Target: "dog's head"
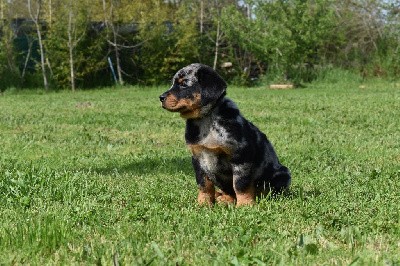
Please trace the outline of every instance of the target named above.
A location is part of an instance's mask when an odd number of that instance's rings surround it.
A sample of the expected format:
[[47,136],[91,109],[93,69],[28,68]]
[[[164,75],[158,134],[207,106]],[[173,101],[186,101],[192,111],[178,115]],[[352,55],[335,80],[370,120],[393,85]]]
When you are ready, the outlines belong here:
[[201,64],[196,63],[185,67],[178,71],[174,76],[171,88],[159,97],[162,104],[162,107],[172,112],[180,112],[181,117],[188,119],[193,119],[201,117],[209,112],[220,98],[225,97],[227,84],[211,67]]

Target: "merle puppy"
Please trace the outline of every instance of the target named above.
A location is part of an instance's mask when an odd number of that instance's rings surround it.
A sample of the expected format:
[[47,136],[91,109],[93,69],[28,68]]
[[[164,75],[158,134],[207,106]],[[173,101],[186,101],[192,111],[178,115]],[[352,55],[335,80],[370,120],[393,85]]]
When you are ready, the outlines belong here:
[[[291,176],[289,170],[280,163],[272,145],[264,134],[255,126],[241,115],[234,102],[225,97],[227,85],[223,79],[210,67],[196,63],[185,67],[178,71],[173,78],[173,83],[171,88],[159,97],[163,108],[173,112],[179,112],[182,118],[186,119],[186,129],[185,138],[188,146],[192,153],[192,163],[195,171],[196,179],[199,189],[198,200],[200,204],[212,204],[216,201],[232,203],[236,201],[237,206],[254,204],[256,196],[271,192],[278,192],[286,189],[290,186]],[[219,188],[221,192],[215,192],[215,186]]]

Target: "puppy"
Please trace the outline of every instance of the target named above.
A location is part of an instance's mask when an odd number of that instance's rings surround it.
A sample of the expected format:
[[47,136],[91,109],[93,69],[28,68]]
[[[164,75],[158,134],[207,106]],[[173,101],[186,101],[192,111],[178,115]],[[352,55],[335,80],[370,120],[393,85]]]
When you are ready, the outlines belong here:
[[[237,205],[250,205],[254,203],[257,196],[271,192],[280,192],[290,187],[291,177],[289,170],[280,163],[272,145],[264,134],[255,126],[243,117],[234,102],[225,97],[227,84],[213,69],[208,66],[196,63],[185,67],[178,71],[173,78],[173,83],[171,88],[159,97],[163,108],[173,112],[179,112],[181,117],[186,119],[186,129],[185,136],[186,142],[192,154],[192,161],[199,190],[198,203],[212,205],[215,201],[230,203],[236,202]],[[219,188],[221,192],[216,192],[215,185]]]

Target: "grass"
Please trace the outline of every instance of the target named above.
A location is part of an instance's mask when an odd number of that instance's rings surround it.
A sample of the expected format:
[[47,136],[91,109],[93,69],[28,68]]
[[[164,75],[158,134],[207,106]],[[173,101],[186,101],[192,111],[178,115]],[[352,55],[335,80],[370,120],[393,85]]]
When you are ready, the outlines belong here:
[[0,98],[0,264],[25,264],[186,265],[263,265],[267,264],[296,265],[358,265],[373,264],[398,265],[400,261],[400,206],[399,202],[400,180],[400,89],[398,85],[382,81],[368,82],[361,90],[358,82],[338,82],[334,83],[319,83],[306,89],[275,91],[258,88],[229,88],[228,95],[235,100],[244,115],[266,132],[284,163],[294,173],[290,195],[263,199],[254,207],[235,208],[231,206],[198,207],[196,203],[197,192],[189,155],[184,143],[184,123],[178,115],[166,112],[159,107],[157,96],[166,88],[130,88],[58,93],[6,92]]

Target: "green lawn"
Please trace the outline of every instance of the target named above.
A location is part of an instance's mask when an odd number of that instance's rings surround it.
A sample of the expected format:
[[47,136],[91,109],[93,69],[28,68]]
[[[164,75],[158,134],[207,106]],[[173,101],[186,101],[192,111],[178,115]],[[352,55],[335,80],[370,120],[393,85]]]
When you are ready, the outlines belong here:
[[178,116],[160,108],[157,96],[167,88],[125,88],[88,91],[48,93],[38,92],[6,92],[0,99],[0,264],[52,264],[189,265],[273,265],[363,265],[367,264],[396,265],[400,264],[400,84],[375,81],[360,88],[358,83],[317,84],[305,89],[276,91],[259,88],[228,88],[228,96],[236,102],[244,115],[268,135],[283,163],[291,169],[293,178],[290,195],[262,199],[255,207],[236,208],[231,206],[200,207],[196,205],[197,191],[189,153],[184,144],[184,121]]

